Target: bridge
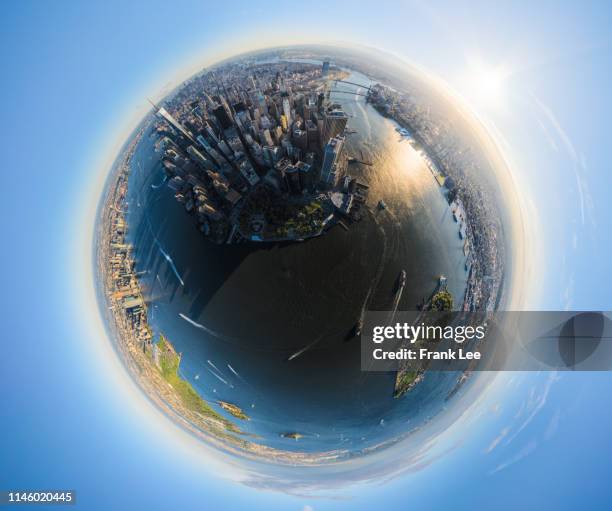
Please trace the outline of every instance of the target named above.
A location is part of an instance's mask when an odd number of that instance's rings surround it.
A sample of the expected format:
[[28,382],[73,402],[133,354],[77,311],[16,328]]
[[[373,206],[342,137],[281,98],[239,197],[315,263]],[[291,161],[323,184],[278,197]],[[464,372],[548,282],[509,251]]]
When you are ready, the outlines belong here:
[[327,92],[332,93],[342,93],[360,96],[367,97],[368,97],[368,95],[351,91],[347,91],[335,89],[332,89]]
[[327,94],[334,93],[339,93],[350,94],[365,97],[367,98],[370,91],[371,91],[371,87],[366,85],[356,83],[344,80],[333,80],[336,86],[339,83],[351,85],[361,88],[366,89],[367,93],[365,94],[360,92],[343,90],[337,89],[333,89],[329,88],[327,91]]
[[371,89],[371,87],[365,85],[352,82],[343,80],[334,80],[336,84],[339,83],[344,83],[356,86],[362,88],[364,88],[368,90],[368,93]]

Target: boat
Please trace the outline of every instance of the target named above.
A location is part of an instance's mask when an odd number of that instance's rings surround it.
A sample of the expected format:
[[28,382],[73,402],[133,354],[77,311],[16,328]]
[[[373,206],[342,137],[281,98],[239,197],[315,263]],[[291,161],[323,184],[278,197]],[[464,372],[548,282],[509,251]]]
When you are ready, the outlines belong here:
[[283,438],[292,439],[298,441],[301,437],[302,439],[304,435],[301,434],[297,432],[285,432],[287,433],[282,433],[279,435]]
[[361,334],[363,326],[363,319],[361,316],[355,325],[353,331],[353,337],[359,337]]
[[378,203],[377,206],[379,210],[383,210],[387,208],[387,206],[385,202],[381,199]]
[[406,275],[407,277],[406,270],[402,269],[399,275],[397,283],[397,290],[398,292],[403,289],[406,283]]
[[447,277],[443,275],[440,275],[438,284],[439,290],[445,290],[447,286]]

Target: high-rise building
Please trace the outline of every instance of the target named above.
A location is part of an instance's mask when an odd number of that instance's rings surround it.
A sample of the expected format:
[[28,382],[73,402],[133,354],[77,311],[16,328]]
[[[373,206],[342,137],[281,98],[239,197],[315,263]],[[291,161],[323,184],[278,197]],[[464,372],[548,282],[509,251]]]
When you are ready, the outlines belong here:
[[219,139],[218,137],[210,125],[207,124],[206,127],[206,131],[211,139],[217,144],[219,143]]
[[290,103],[288,98],[283,98],[283,112],[287,120],[287,124],[290,125],[291,123],[291,112]]
[[312,114],[316,112],[317,108],[317,106],[315,102],[309,99],[304,106],[303,111],[303,117],[305,121],[311,120],[312,116]]
[[227,139],[227,142],[229,146],[232,150],[234,154],[239,153],[244,153],[244,148],[240,139],[238,136],[232,136]]
[[348,121],[348,117],[346,113],[341,110],[337,109],[325,113],[324,116],[323,131],[321,139],[321,145],[323,146],[331,139],[343,133]]
[[276,140],[276,144],[280,144],[283,137],[283,132],[281,127],[280,126],[276,126],[273,130],[273,134]]
[[290,157],[293,157],[294,150],[294,146],[288,138],[283,138],[281,142],[281,145],[286,154]]
[[278,120],[279,118],[279,113],[278,108],[275,102],[273,101],[271,101],[269,107],[269,114],[273,117]]
[[226,109],[222,104],[213,110],[213,114],[219,123],[222,129],[225,130],[233,125],[232,120]]
[[169,123],[174,129],[178,131],[178,133],[184,136],[188,141],[195,142],[191,134],[163,107],[158,107],[153,104],[157,109],[157,113]]
[[329,61],[325,60],[327,61],[323,61],[322,66],[322,76],[325,77],[328,75],[329,71],[330,64]]
[[299,172],[299,176],[300,186],[302,190],[307,190],[311,188],[312,182],[312,168],[309,164],[302,161],[298,161],[295,166]]
[[239,165],[239,170],[242,175],[248,182],[252,187],[260,180],[247,158],[243,158],[238,165]]
[[307,134],[307,146],[308,150],[313,151],[318,149],[319,145],[319,134],[317,125],[311,120],[309,119],[305,121],[305,126]]
[[265,161],[263,151],[261,145],[256,142],[253,142],[250,146],[250,151],[251,155],[255,161],[258,165],[264,165]]
[[219,154],[208,142],[202,135],[198,135],[196,138],[197,141],[210,157],[215,165],[219,165],[221,162],[221,158]]
[[305,151],[308,145],[308,136],[306,130],[297,129],[293,129],[292,139],[293,145],[298,148]]
[[233,152],[230,148],[225,141],[222,140],[218,145],[218,148],[222,151],[224,155],[230,159],[234,158],[233,157]]
[[287,158],[282,158],[274,165],[277,175],[277,179],[281,185],[281,186],[286,188],[286,170],[292,165],[291,161]]
[[260,128],[264,130],[266,129],[270,129],[272,126],[272,124],[270,120],[267,116],[262,116],[260,119]]
[[340,163],[341,155],[344,143],[344,138],[339,136],[331,139],[326,145],[323,154],[323,159],[321,169],[321,182],[330,185],[335,185],[340,173]]
[[295,195],[301,193],[301,188],[299,170],[298,166],[290,165],[285,170],[285,176],[288,188],[291,194]]
[[214,169],[215,167],[201,152],[197,150],[194,146],[190,145],[187,149],[187,153],[189,154],[192,160],[199,164],[206,169]]
[[268,108],[265,95],[258,91],[257,96],[257,102],[261,113],[266,114],[268,113]]
[[263,153],[264,159],[266,163],[269,167],[274,167],[275,163],[279,161],[281,157],[281,149],[277,146],[263,146]]
[[310,165],[311,167],[314,165],[315,157],[315,153],[313,152],[307,152],[304,159],[306,163]]
[[324,92],[323,94],[322,92],[318,94],[317,99],[317,108],[320,109],[322,108],[324,103],[325,97]]
[[274,145],[270,132],[268,129],[264,129],[261,135],[262,140],[265,145],[269,145],[270,146]]

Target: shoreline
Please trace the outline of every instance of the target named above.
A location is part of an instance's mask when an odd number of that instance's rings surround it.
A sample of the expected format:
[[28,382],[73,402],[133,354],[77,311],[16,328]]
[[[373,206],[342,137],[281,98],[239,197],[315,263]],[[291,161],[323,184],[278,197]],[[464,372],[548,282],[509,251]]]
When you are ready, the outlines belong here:
[[[487,229],[479,224],[478,220],[465,212],[462,197],[458,197],[449,202],[448,196],[444,195],[447,201],[455,219],[460,225],[459,234],[467,241],[463,248],[468,247],[466,266],[468,273],[465,292],[462,303],[461,310],[479,310],[484,304],[485,310],[494,311],[500,299],[505,272],[502,264],[498,271],[497,282],[493,280],[489,294],[482,285],[487,272],[485,267],[494,266],[491,261],[486,260],[486,254],[480,253],[475,257],[471,255],[478,252],[474,234],[479,231],[483,232]],[[421,152],[426,165],[441,189],[446,185],[440,182],[437,176],[443,176],[445,181],[450,177],[448,170],[443,166],[432,147],[421,137],[417,130],[404,119],[389,115],[385,115],[377,105],[371,105],[382,115],[397,123],[401,128],[407,130],[414,147]],[[487,295],[483,301],[478,299]],[[466,229],[462,236],[462,228]],[[500,247],[496,248],[501,252]],[[465,222],[463,225],[460,220]]]

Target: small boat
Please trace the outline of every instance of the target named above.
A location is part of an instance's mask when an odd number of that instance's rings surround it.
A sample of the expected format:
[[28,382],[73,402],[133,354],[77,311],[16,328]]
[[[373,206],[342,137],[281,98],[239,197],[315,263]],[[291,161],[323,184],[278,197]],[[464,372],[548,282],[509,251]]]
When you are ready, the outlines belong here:
[[287,433],[282,433],[279,435],[283,438],[292,439],[298,441],[301,437],[302,439],[304,435],[301,434],[297,432],[285,432]]
[[447,286],[447,277],[443,275],[440,275],[439,279],[439,283],[438,283],[440,291],[441,290],[445,290]]
[[387,206],[385,202],[381,199],[378,203],[377,206],[379,210],[383,210],[387,208]]
[[353,337],[359,337],[361,334],[363,326],[363,318],[360,317],[356,324],[355,325],[353,331]]
[[399,275],[397,283],[397,291],[398,291],[402,290],[406,283],[406,270],[402,269]]

